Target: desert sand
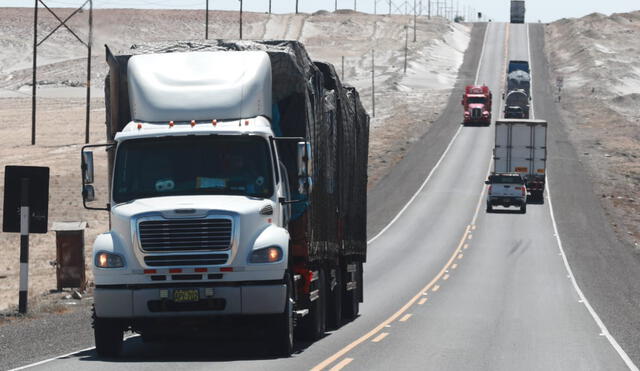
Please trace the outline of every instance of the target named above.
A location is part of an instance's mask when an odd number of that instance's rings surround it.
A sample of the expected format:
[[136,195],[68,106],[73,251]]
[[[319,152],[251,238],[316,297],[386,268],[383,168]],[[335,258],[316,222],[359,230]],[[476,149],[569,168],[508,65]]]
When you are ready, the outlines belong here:
[[569,131],[571,140],[588,169],[595,184],[597,194],[601,194],[603,204],[610,217],[610,221],[621,239],[640,252],[640,37],[640,11],[608,16],[596,13],[577,19],[564,19],[548,25],[546,29],[546,45],[552,75],[556,80],[556,90]]
[[[441,18],[418,18],[417,42],[413,42],[413,30],[409,30],[408,69],[404,75],[404,54],[405,26],[413,23],[412,16],[376,16],[348,11],[334,13],[320,12],[315,14],[281,15],[245,13],[243,35],[249,39],[295,39],[304,42],[312,58],[334,63],[338,71],[342,72],[342,57],[345,57],[344,81],[359,88],[365,108],[372,114],[371,79],[371,49],[375,50],[376,114],[372,121],[369,176],[371,187],[404,155],[413,141],[425,134],[443,109],[450,95],[469,40],[469,26],[451,23]],[[91,245],[96,235],[109,229],[107,212],[88,211],[82,208],[79,154],[84,141],[84,103],[87,51],[69,32],[61,30],[40,46],[38,57],[37,145],[30,146],[31,122],[31,74],[33,31],[32,8],[0,8],[0,158],[0,177],[4,178],[4,165],[35,165],[51,167],[49,225],[57,221],[88,221],[85,237],[85,257],[88,281],[91,281],[90,258]],[[91,143],[104,142],[104,107],[102,97],[103,81],[107,71],[103,47],[106,43],[114,50],[125,50],[132,44],[153,41],[204,38],[204,20],[200,11],[132,10],[95,10],[94,15],[94,49],[92,61]],[[29,289],[32,299],[42,299],[42,295],[56,288],[55,269],[51,264],[55,259],[55,232],[31,236]],[[0,311],[9,309],[18,303],[19,236],[0,232]],[[237,12],[211,12],[209,38],[238,38]],[[101,154],[95,158],[98,197],[106,198],[106,161]],[[82,38],[87,36],[87,14],[80,14],[68,23]],[[41,38],[56,26],[54,18],[42,11],[39,27]],[[70,10],[58,9],[63,18]]]

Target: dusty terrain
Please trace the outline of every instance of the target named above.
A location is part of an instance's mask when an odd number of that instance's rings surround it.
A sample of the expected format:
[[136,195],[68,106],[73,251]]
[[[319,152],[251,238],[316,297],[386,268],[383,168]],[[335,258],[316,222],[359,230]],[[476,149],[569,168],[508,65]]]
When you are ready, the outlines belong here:
[[[405,25],[412,24],[412,16],[376,16],[346,11],[335,13],[288,15],[244,14],[244,37],[252,39],[296,39],[304,42],[313,59],[333,62],[340,71],[345,56],[344,81],[358,87],[367,110],[372,113],[371,84],[371,49],[375,49],[376,114],[372,121],[369,174],[371,186],[384,175],[388,169],[403,157],[410,144],[426,132],[444,107],[453,86],[469,40],[469,28],[438,18],[417,20],[417,43],[412,42],[413,31],[409,30],[408,69],[404,75]],[[49,225],[56,221],[87,221],[85,259],[89,269],[90,246],[96,235],[107,229],[108,217],[105,212],[88,211],[83,208],[80,195],[79,153],[84,141],[84,103],[87,50],[66,30],[59,31],[39,47],[37,145],[30,146],[31,120],[31,61],[33,30],[32,9],[0,8],[0,122],[0,178],[4,178],[4,165],[37,165],[51,167]],[[96,10],[94,14],[94,51],[92,61],[91,143],[102,143],[104,132],[104,108],[101,96],[106,69],[103,45],[108,44],[113,50],[122,50],[138,42],[181,39],[195,39],[204,37],[204,22],[201,11],[124,10]],[[31,235],[29,295],[39,299],[55,287],[55,268],[49,263],[55,260],[55,233],[51,232],[44,235]],[[0,312],[17,304],[18,286],[19,236],[0,233]],[[237,13],[211,12],[209,38],[238,38]],[[96,160],[97,196],[106,197],[106,161],[98,156]],[[67,23],[82,37],[87,37],[87,14],[80,14]],[[56,26],[54,18],[41,10],[40,39]],[[63,19],[70,10],[56,10]],[[90,269],[86,271],[91,281]]]
[[597,13],[578,19],[564,19],[548,25],[546,31],[546,46],[553,76],[556,80],[556,90],[570,134],[571,139],[590,172],[598,194],[602,194],[602,202],[611,218],[611,222],[622,239],[640,251],[640,40],[640,11],[631,13],[607,16]]

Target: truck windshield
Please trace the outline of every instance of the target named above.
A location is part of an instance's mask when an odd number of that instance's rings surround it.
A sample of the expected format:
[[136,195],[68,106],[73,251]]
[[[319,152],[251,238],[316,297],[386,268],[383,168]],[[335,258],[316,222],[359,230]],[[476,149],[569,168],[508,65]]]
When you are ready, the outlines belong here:
[[484,104],[485,102],[485,98],[481,97],[469,97],[468,99],[468,103],[471,104]]
[[273,193],[273,181],[270,151],[267,141],[260,137],[250,136],[214,136],[192,136],[140,139],[126,141],[118,145],[113,184],[113,196],[115,204],[136,199],[174,195],[201,195],[206,194],[229,195],[243,195],[252,197],[269,198]]

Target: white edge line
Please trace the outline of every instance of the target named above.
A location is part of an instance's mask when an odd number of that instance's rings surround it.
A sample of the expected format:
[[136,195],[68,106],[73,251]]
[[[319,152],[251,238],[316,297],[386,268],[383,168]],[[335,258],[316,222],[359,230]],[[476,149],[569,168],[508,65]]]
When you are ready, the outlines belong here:
[[[373,237],[366,242],[370,244],[377,239],[389,229],[400,217],[413,202],[426,186],[431,178],[446,156],[462,129],[462,125],[461,124],[438,161],[429,173],[427,177],[411,198],[390,222],[379,232]],[[488,29],[491,23],[489,23],[486,29],[481,53],[476,74],[475,84],[477,84],[479,73],[482,66],[482,62],[485,50],[488,33]]]
[[[563,261],[565,267],[571,280],[574,289],[599,328],[603,336],[605,336],[611,345],[631,371],[640,371],[628,355],[615,339],[610,333],[605,325],[587,299],[580,288],[575,278],[565,253],[558,229],[553,209],[550,187],[548,180],[548,169],[545,178],[546,189],[551,219],[558,247],[560,251]],[[528,23],[527,28],[527,39],[529,46],[529,60],[532,65],[531,54],[531,50],[529,32],[530,25]],[[531,78],[531,91],[533,94],[533,78]],[[532,99],[531,107],[532,117],[533,116],[533,101]],[[530,66],[531,71],[533,72],[532,66]]]
[[[55,360],[65,358],[77,354],[95,349],[95,346],[89,347],[61,355],[47,359],[34,363],[19,367],[8,370],[9,371],[17,371],[26,369],[38,366]],[[129,336],[124,337],[123,341],[130,338],[139,336],[138,334],[134,334]]]
[[558,229],[554,214],[551,197],[551,194],[548,179],[546,179],[546,188],[549,205],[550,214],[556,239],[565,267],[572,282],[573,286],[579,297],[598,326],[603,336],[605,336],[609,342],[619,355],[630,370],[635,371],[639,371],[638,367],[637,367],[615,339],[609,332],[605,325],[602,321],[585,296],[579,286],[574,276],[565,253]]

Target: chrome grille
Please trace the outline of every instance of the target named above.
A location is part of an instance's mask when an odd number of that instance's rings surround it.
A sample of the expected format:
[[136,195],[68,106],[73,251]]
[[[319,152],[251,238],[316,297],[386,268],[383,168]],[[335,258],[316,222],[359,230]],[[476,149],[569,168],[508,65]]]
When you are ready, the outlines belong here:
[[141,221],[139,224],[139,235],[141,247],[144,251],[154,252],[157,251],[191,251],[214,250],[225,250],[231,248],[232,238],[232,221],[229,219],[218,218],[214,219],[166,220],[155,220]]
[[223,254],[217,253],[219,254],[205,254],[165,255],[145,256],[144,260],[147,265],[153,267],[182,266],[192,266],[215,265],[225,264],[228,259],[228,255],[223,253]]
[[480,118],[481,116],[481,109],[477,108],[474,108],[472,111],[472,117],[475,118]]

